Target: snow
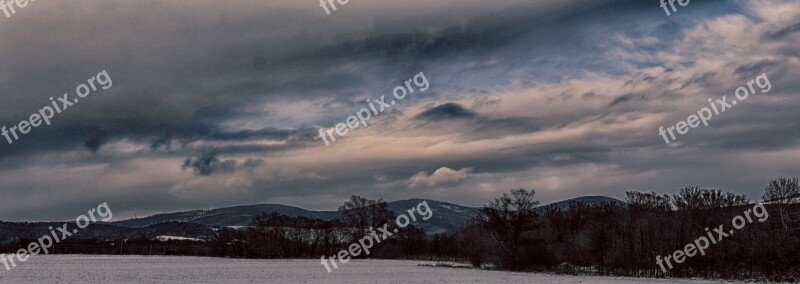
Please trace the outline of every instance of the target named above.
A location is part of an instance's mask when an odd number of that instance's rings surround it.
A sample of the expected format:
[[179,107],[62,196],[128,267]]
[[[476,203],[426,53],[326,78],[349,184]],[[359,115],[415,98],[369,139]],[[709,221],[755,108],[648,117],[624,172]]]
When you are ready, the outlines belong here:
[[38,255],[8,271],[0,270],[0,283],[151,283],[344,283],[363,284],[382,283],[553,283],[559,284],[576,283],[716,283],[720,282],[686,280],[595,277],[562,276],[556,275],[479,270],[463,268],[448,268],[419,266],[425,262],[415,261],[383,260],[353,260],[344,264],[337,262],[339,269],[327,274],[319,259],[305,260],[254,260],[196,257],[130,256]]
[[205,242],[205,240],[194,238],[187,237],[173,236],[161,235],[163,236],[158,236],[154,238],[160,241],[168,241],[172,240],[183,241],[192,241]]
[[225,226],[226,228],[230,228],[236,230],[238,230],[243,228],[247,228],[250,226]]
[[455,212],[462,213],[462,214],[466,212],[466,210],[462,209],[450,205],[444,204],[442,204],[438,206],[440,206],[444,208],[448,209]]

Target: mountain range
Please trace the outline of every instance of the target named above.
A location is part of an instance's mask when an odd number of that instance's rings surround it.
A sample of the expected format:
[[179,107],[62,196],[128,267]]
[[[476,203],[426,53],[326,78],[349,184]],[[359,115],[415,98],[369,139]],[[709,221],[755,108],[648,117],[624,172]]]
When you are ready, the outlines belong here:
[[[164,237],[180,237],[207,240],[213,239],[215,227],[231,227],[235,228],[247,226],[252,218],[259,214],[268,214],[274,212],[293,217],[301,216],[325,220],[332,220],[342,217],[339,211],[315,211],[291,206],[276,204],[257,204],[213,209],[192,210],[152,215],[147,217],[95,224],[70,238],[75,239],[112,239],[121,237],[157,239]],[[479,208],[464,206],[447,202],[428,199],[408,199],[388,202],[389,209],[399,215],[425,201],[434,213],[429,220],[418,219],[411,223],[431,234],[451,232],[467,226],[475,216],[479,215]],[[35,239],[40,236],[47,235],[51,227],[59,227],[63,222],[0,222],[0,244],[13,242],[22,239]],[[557,202],[538,207],[540,211],[553,207],[563,210],[572,202],[583,202],[590,205],[603,203],[624,204],[623,202],[613,198],[598,196],[585,196]]]
[[[339,211],[313,211],[291,206],[275,204],[258,204],[254,205],[238,206],[213,209],[195,210],[153,215],[146,217],[113,222],[112,224],[125,227],[138,228],[169,222],[186,222],[217,227],[238,227],[247,226],[252,218],[257,214],[275,212],[292,217],[300,216],[325,220],[332,220],[342,217]],[[388,202],[389,208],[397,215],[402,214],[411,208],[425,201],[434,213],[431,219],[425,221],[419,219],[413,224],[431,234],[449,232],[465,227],[479,212],[479,208],[466,206],[440,201],[428,199],[410,199]],[[598,196],[585,196],[552,203],[538,208],[542,209],[554,206],[560,209],[566,209],[571,202],[583,202],[587,204],[598,204],[605,203],[622,204],[623,202],[613,198]]]
[[[186,222],[217,227],[240,227],[247,226],[252,218],[258,214],[275,212],[292,217],[300,216],[325,220],[331,220],[341,218],[341,213],[337,211],[313,211],[291,206],[275,204],[259,204],[255,205],[239,206],[214,209],[183,211],[179,212],[153,215],[148,217],[125,220],[111,223],[119,226],[135,228],[139,228],[167,222]],[[388,202],[390,210],[399,215],[425,201],[434,213],[429,221],[419,219],[413,224],[431,234],[447,232],[461,228],[467,225],[472,218],[478,214],[478,208],[463,206],[451,203],[427,199],[410,199]]]

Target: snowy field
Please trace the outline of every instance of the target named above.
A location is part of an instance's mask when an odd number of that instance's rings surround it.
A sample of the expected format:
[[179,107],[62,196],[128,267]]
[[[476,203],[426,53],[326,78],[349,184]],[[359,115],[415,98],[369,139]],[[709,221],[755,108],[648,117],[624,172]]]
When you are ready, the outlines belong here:
[[189,283],[388,283],[590,283],[718,283],[720,282],[680,280],[653,280],[629,278],[589,277],[559,276],[540,274],[519,273],[453,268],[438,268],[418,266],[419,261],[371,260],[351,261],[332,273],[327,273],[318,260],[250,260],[192,257],[101,256],[63,255],[53,256],[39,255],[31,258],[11,271],[6,271],[0,264],[0,283]]

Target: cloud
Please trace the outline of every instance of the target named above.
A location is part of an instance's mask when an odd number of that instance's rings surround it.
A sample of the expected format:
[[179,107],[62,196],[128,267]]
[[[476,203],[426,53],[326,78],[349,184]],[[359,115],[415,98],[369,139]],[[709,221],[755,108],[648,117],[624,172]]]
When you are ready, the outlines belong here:
[[[439,0],[420,3],[386,0],[363,2],[340,9],[336,17],[326,16],[318,5],[289,0],[262,1],[246,0],[221,5],[209,0],[149,4],[118,0],[100,1],[40,2],[35,13],[19,14],[0,27],[3,47],[0,51],[0,93],[4,94],[0,122],[7,126],[24,119],[48,102],[48,98],[74,90],[75,84],[106,68],[116,84],[101,96],[91,96],[60,116],[51,126],[36,129],[17,143],[0,146],[0,194],[16,203],[0,209],[3,218],[22,219],[31,216],[55,219],[104,198],[125,212],[157,212],[278,200],[319,209],[333,209],[351,194],[393,199],[434,198],[477,206],[509,189],[533,186],[541,189],[542,202],[585,194],[620,196],[632,188],[670,192],[689,184],[717,186],[757,197],[769,177],[799,173],[800,118],[796,72],[800,67],[799,5],[796,1],[774,0],[695,2],[679,20],[641,0],[509,0],[488,2],[476,0]],[[423,71],[432,83],[430,91],[414,94],[328,148],[318,140],[317,131],[353,114],[366,100],[387,93],[410,76]],[[658,126],[673,124],[707,105],[707,99],[728,94],[760,73],[768,73],[774,89],[767,95],[753,97],[666,147],[658,134]]]
[[191,169],[198,176],[209,176],[213,174],[223,174],[232,173],[238,170],[250,170],[263,164],[263,160],[259,159],[248,159],[241,163],[235,160],[221,160],[217,158],[217,152],[212,150],[202,153],[197,156],[186,159],[181,167],[182,170]]
[[441,167],[435,171],[429,176],[425,170],[418,173],[410,178],[410,187],[416,187],[422,185],[430,187],[444,185],[453,185],[461,182],[467,179],[473,168],[463,168],[459,170],[455,170],[447,167]]
[[446,103],[441,105],[434,107],[421,113],[416,116],[416,119],[433,120],[431,121],[449,119],[471,118],[475,117],[475,113],[465,108],[459,104],[455,103]]

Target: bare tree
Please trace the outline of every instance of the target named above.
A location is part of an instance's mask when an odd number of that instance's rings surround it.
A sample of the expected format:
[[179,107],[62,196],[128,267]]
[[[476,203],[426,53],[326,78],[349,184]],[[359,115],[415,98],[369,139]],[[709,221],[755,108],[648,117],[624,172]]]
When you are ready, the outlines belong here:
[[788,231],[790,228],[790,224],[796,220],[791,211],[792,204],[800,202],[800,181],[796,178],[789,178],[781,176],[770,181],[766,187],[765,192],[762,198],[765,203],[773,203],[779,212],[778,213],[783,228]]
[[[370,222],[370,207],[369,209],[370,202],[366,198],[355,195],[352,195],[349,200],[339,207],[339,210],[342,215],[342,222],[350,227],[357,228],[357,234],[363,234],[367,229]],[[357,235],[356,238],[363,236],[364,235]]]
[[276,224],[273,219],[283,216],[275,211],[269,214],[260,214],[255,216],[251,221],[249,225],[250,240],[249,241],[253,247],[257,256],[269,258],[283,258],[288,255],[291,245],[287,237],[287,228],[280,224]]
[[701,189],[696,186],[691,186],[680,189],[678,194],[675,194],[672,200],[674,205],[676,209],[680,210],[684,210],[701,209],[709,208],[709,205],[705,196],[709,196],[714,195],[713,190],[705,189]]
[[671,200],[670,196],[666,195],[658,195],[656,192],[648,193],[632,191],[626,191],[626,203],[633,209],[656,210],[667,211],[671,211]]
[[532,231],[541,227],[541,223],[537,222],[538,216],[535,210],[539,203],[535,198],[535,190],[528,190],[521,188],[516,190],[512,190],[510,195],[504,193],[502,197],[495,199],[494,201],[480,209],[480,214],[476,219],[477,223],[483,228],[488,231],[494,240],[502,249],[508,260],[508,269],[515,269],[519,261],[520,248],[526,232]]
[[473,225],[471,225],[461,230],[454,235],[454,238],[459,251],[468,257],[471,264],[476,268],[480,268],[483,262],[490,250],[488,246],[491,242],[491,238],[483,228]]
[[389,210],[387,202],[382,199],[374,200],[370,200],[356,195],[352,195],[349,200],[339,207],[339,210],[342,214],[342,222],[347,226],[355,229],[352,238],[359,239],[366,235],[369,227],[376,229],[386,223],[394,217],[394,213]]
[[713,208],[719,208],[733,206],[745,205],[749,203],[749,199],[744,195],[740,195],[728,192],[723,193],[721,189],[712,189],[700,188],[697,186],[691,186],[680,189],[679,193],[674,195],[672,201],[676,209],[681,210],[706,209]]
[[749,198],[745,195],[728,192],[724,197],[722,207],[738,206],[751,204]]

